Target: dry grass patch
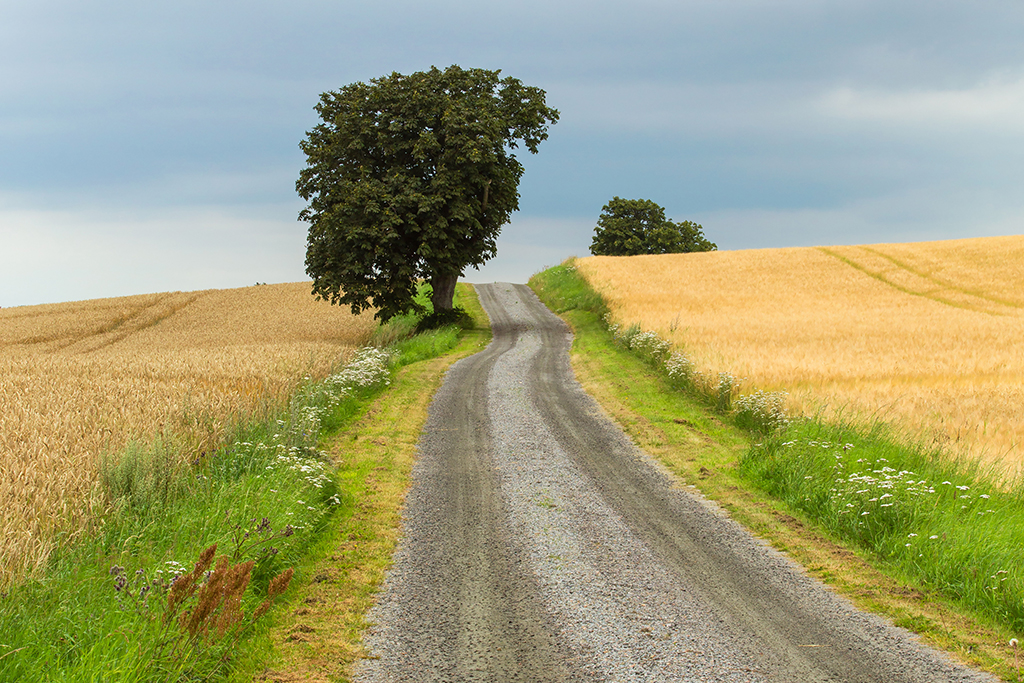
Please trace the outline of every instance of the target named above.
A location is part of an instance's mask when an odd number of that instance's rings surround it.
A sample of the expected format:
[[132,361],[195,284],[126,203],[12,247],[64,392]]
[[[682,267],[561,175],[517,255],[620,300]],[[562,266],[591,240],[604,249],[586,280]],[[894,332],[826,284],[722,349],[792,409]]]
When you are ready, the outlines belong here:
[[1020,474],[1024,424],[1019,415],[1024,398],[1024,287],[1024,235],[910,244],[890,244],[850,247],[774,249],[631,257],[592,257],[576,261],[580,271],[608,302],[615,322],[627,325],[636,322],[680,346],[703,371],[728,371],[744,379],[744,389],[789,390],[792,409],[809,413],[825,407],[826,413],[892,419],[926,440],[963,449],[1015,474]]
[[226,290],[157,294],[0,310],[0,510],[0,590],[25,572],[42,567],[58,538],[74,538],[104,506],[97,484],[100,454],[119,450],[131,442],[172,435],[184,460],[210,450],[237,416],[281,403],[304,376],[323,377],[369,336],[375,326],[370,316],[353,317],[348,310],[313,300],[308,282]]

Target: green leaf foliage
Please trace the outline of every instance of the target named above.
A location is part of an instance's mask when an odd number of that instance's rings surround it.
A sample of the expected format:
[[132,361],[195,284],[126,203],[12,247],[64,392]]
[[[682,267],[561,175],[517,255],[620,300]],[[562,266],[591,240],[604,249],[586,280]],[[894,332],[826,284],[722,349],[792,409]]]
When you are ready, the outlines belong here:
[[396,73],[322,94],[316,109],[322,120],[299,145],[308,158],[296,184],[297,193],[309,203],[298,216],[309,224],[306,270],[313,280],[313,293],[334,303],[350,305],[355,314],[375,306],[377,319],[387,319],[422,307],[413,300],[419,279],[432,284],[434,309],[450,309],[454,283],[468,266],[479,266],[496,254],[496,240],[501,228],[518,208],[518,185],[524,169],[513,152],[520,143],[533,154],[547,135],[548,125],[557,122],[558,111],[546,106],[544,91],[493,71],[452,66],[406,75]]
[[664,208],[650,200],[641,199],[629,200],[616,197],[604,206],[598,221],[590,250],[595,255],[627,256],[645,254],[679,253],[716,250],[718,246],[705,238],[702,226],[688,221],[677,223],[666,218]]

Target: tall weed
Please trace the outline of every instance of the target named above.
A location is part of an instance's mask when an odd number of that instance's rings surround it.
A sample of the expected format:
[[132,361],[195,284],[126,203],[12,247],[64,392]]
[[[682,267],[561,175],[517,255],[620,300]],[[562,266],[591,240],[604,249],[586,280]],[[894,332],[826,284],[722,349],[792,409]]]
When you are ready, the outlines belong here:
[[121,454],[106,453],[100,459],[100,482],[108,504],[121,507],[146,508],[163,505],[177,498],[184,492],[187,479],[181,475],[184,465],[175,447],[161,438],[150,444],[131,443]]

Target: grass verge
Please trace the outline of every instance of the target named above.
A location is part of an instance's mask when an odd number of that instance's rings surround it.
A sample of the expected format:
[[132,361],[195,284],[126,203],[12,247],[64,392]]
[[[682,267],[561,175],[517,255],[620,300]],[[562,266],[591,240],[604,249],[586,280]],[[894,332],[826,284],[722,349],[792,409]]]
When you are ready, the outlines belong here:
[[[323,382],[305,382],[286,408],[229,428],[222,447],[190,463],[180,463],[172,434],[154,444],[136,445],[102,463],[102,487],[112,509],[87,536],[55,553],[42,577],[16,585],[0,599],[0,681],[172,681],[251,680],[273,654],[274,635],[282,617],[270,608],[281,600],[290,603],[318,576],[316,562],[336,548],[341,527],[364,510],[375,468],[352,463],[336,437],[370,413],[387,385],[408,386],[407,376],[460,343],[460,332],[450,326],[395,342],[388,350],[367,348]],[[470,331],[466,338],[480,339],[484,331]],[[429,386],[415,387],[429,401]],[[463,285],[461,298],[475,298]]]
[[354,504],[340,511],[302,575],[306,578],[297,589],[292,600],[268,634],[268,661],[238,679],[289,682],[348,681],[355,661],[364,654],[359,633],[368,625],[365,619],[392,557],[399,534],[401,504],[409,486],[415,451],[430,403],[451,363],[479,351],[491,340],[487,317],[468,284],[459,286],[458,301],[469,313],[473,324],[458,335],[442,356],[425,341],[402,352],[413,360],[397,372],[388,391],[380,395],[358,418],[337,431],[321,444],[337,465],[339,487]]
[[[752,421],[749,408],[728,378],[708,382],[664,368],[671,355],[651,340],[642,340],[630,350],[622,330],[609,330],[602,318],[606,310],[569,262],[536,275],[529,283],[543,301],[570,323],[575,333],[572,360],[578,379],[633,439],[679,478],[719,504],[746,527],[784,552],[860,607],[879,613],[967,662],[1012,681],[1021,680],[1009,641],[1020,629],[1010,610],[1021,606],[1020,598],[1007,598],[1017,579],[1021,515],[1019,493],[1001,493],[976,470],[895,440],[883,427],[863,430],[806,420],[779,423],[776,413]],[[899,486],[900,503],[890,502]],[[976,589],[961,588],[972,581]]]

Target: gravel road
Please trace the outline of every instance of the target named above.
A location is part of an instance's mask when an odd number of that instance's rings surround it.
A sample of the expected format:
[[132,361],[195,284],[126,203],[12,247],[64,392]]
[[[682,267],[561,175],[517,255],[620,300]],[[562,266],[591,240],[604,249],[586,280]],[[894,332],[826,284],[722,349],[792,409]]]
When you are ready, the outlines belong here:
[[575,381],[568,361],[571,331],[523,285],[477,285],[481,301],[491,319],[494,337],[487,349],[454,365],[433,402],[406,504],[402,539],[366,638],[372,656],[359,665],[357,682],[444,681],[854,681],[895,683],[993,680],[918,644],[911,634],[858,611],[727,518],[717,507],[674,483],[607,418]]

